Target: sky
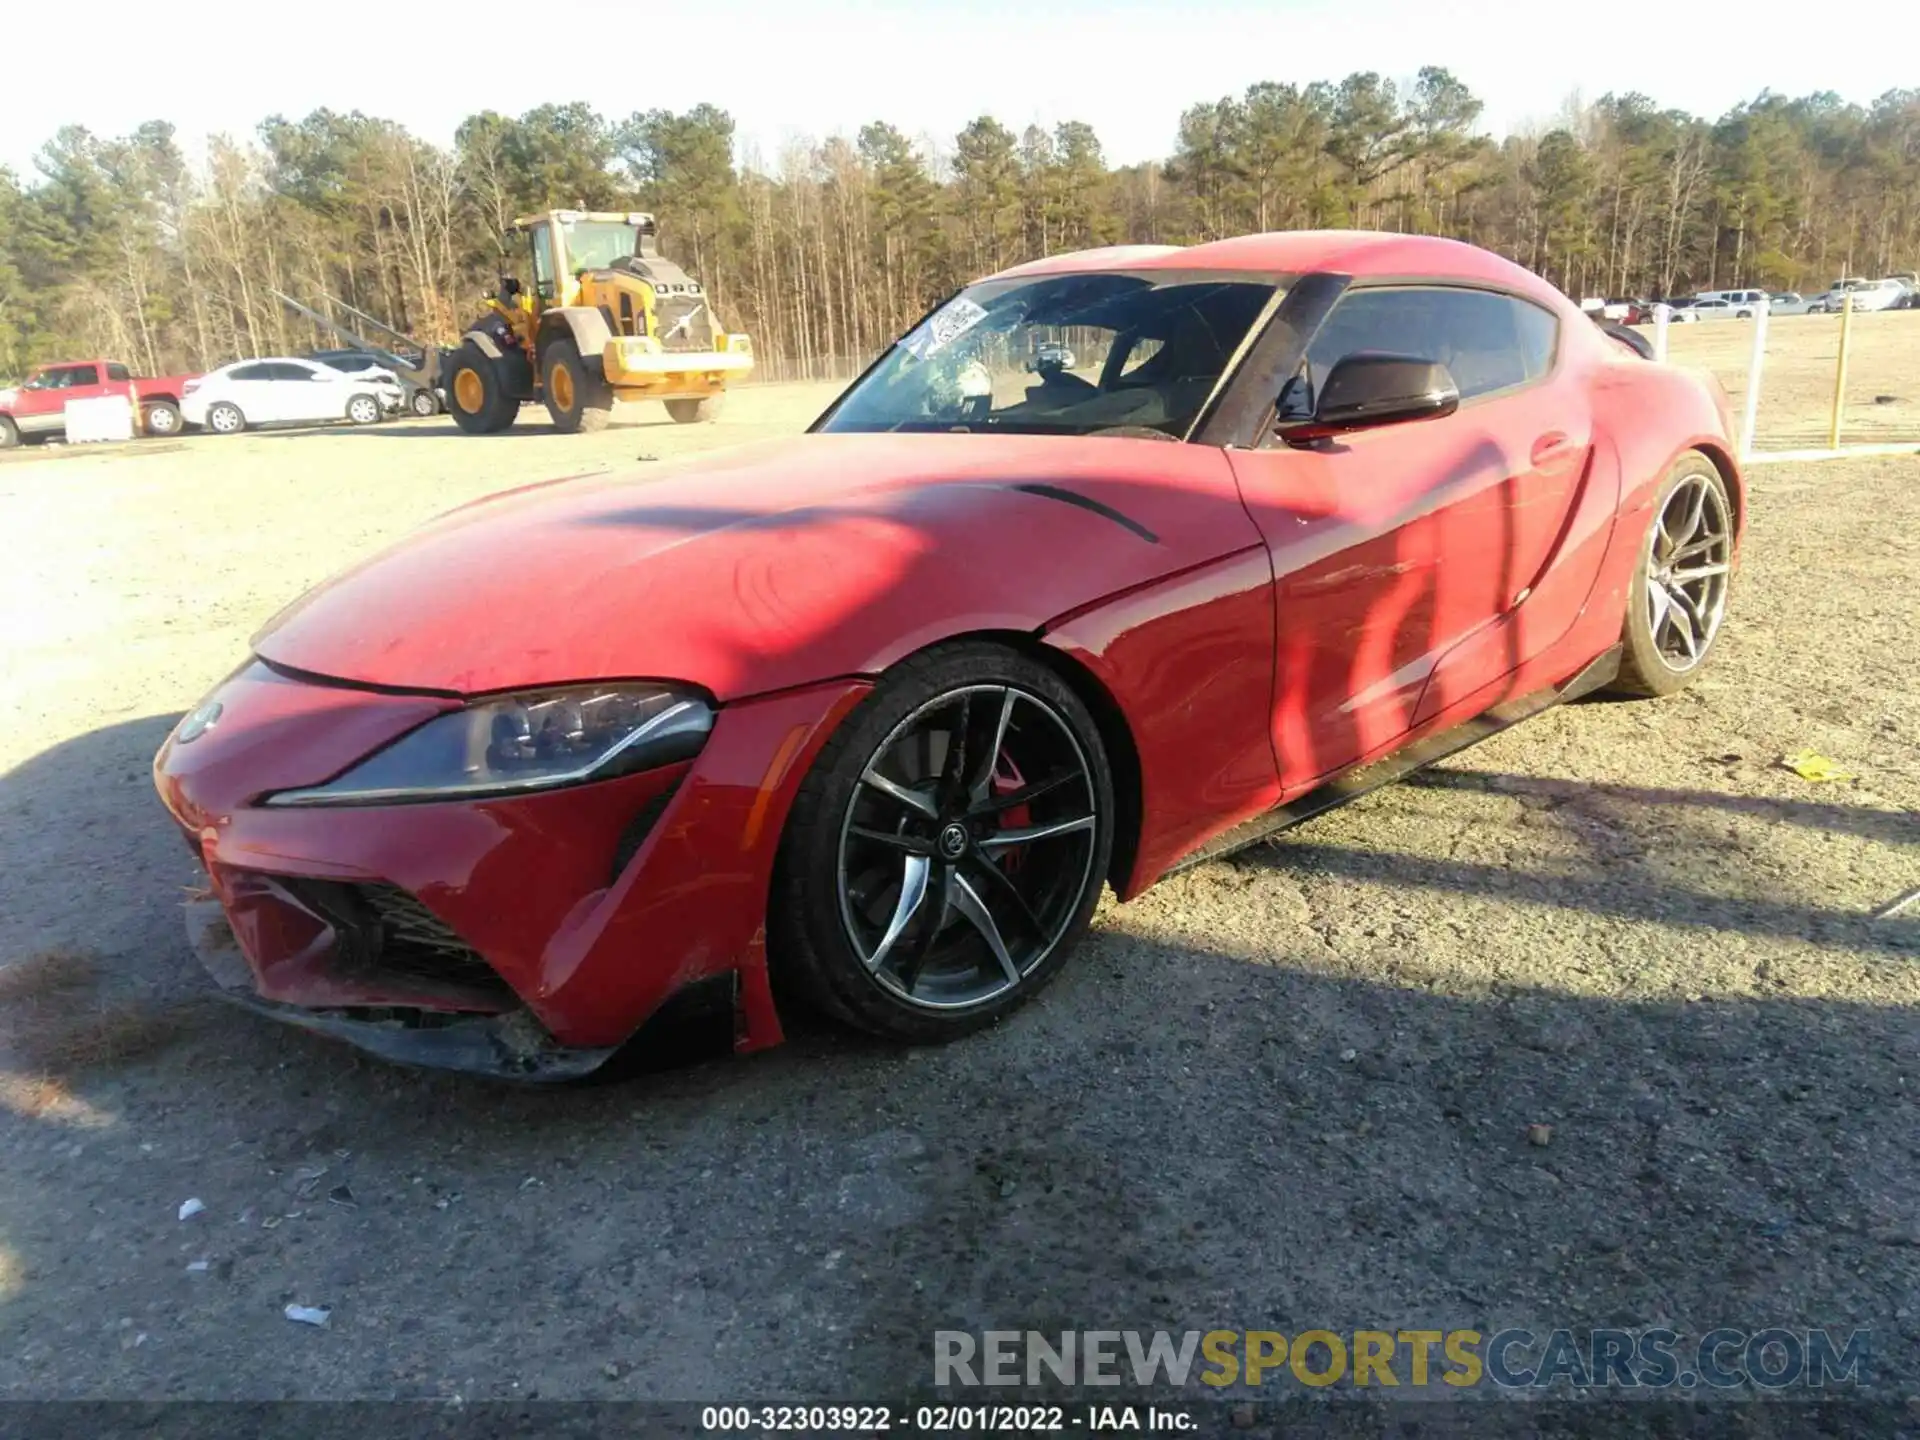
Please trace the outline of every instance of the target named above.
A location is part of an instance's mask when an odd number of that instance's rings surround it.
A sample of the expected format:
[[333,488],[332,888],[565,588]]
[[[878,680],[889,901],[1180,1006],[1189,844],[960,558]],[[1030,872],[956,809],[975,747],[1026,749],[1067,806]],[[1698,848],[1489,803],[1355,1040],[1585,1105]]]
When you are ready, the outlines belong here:
[[[66,122],[116,136],[153,117],[172,120],[191,155],[211,132],[247,136],[265,115],[356,109],[399,121],[426,139],[446,145],[463,116],[485,107],[516,114],[541,103],[585,100],[607,116],[712,102],[735,116],[739,141],[771,161],[791,139],[847,134],[876,117],[946,144],[969,119],[988,112],[1015,130],[1077,118],[1092,123],[1115,165],[1167,155],[1181,109],[1264,80],[1303,83],[1367,69],[1404,80],[1429,63],[1452,69],[1487,104],[1481,127],[1495,136],[1548,124],[1571,96],[1636,91],[1711,119],[1765,89],[1794,95],[1829,89],[1859,103],[1920,78],[1911,43],[1844,43],[1813,28],[1793,41],[1747,0],[1611,0],[1604,6],[1489,1],[1448,7],[1429,0],[964,0],[680,0],[676,3],[541,4],[464,0],[459,4],[271,5],[249,0],[90,0],[81,7],[10,0],[6,49],[21,60],[0,89],[0,163],[27,178],[36,149]],[[1852,0],[1845,29],[1854,38],[1912,34],[1907,0]],[[559,37],[551,56],[541,53],[543,31]],[[585,39],[566,43],[576,19]]]

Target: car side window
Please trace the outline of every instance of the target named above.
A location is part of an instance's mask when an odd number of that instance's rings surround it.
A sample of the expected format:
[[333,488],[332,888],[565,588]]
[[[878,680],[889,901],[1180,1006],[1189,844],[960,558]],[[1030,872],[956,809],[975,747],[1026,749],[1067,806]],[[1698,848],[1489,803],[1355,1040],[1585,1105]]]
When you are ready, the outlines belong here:
[[66,373],[67,377],[62,388],[73,388],[93,385],[99,383],[97,366],[75,366],[69,368]]
[[121,364],[110,364],[107,368],[107,380],[117,382],[131,380],[130,372],[127,367]]
[[273,367],[259,363],[238,367],[228,373],[228,378],[235,381],[250,381],[265,380],[273,378],[271,371]]
[[1437,361],[1449,367],[1463,400],[1539,380],[1551,369],[1558,338],[1558,320],[1543,308],[1496,292],[1444,287],[1395,287],[1352,290],[1340,300],[1308,348],[1307,367],[1316,395],[1334,363],[1347,355],[1368,351],[1399,354]]
[[262,368],[268,372],[265,378],[280,381],[306,382],[317,378],[317,373],[301,366],[283,362],[266,364]]

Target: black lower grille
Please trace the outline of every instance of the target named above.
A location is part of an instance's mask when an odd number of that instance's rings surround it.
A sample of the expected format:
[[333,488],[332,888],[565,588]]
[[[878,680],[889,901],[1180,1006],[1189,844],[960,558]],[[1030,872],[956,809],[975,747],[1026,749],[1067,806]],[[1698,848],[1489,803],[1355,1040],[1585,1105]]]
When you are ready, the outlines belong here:
[[362,884],[357,888],[380,922],[383,931],[380,961],[384,968],[430,979],[441,979],[467,984],[502,985],[496,973],[454,931],[430,912],[416,897],[396,887],[379,884]]
[[301,902],[328,920],[335,930],[342,962],[415,979],[453,984],[511,1000],[513,992],[480,955],[408,891],[383,883],[354,884],[308,879],[282,879]]

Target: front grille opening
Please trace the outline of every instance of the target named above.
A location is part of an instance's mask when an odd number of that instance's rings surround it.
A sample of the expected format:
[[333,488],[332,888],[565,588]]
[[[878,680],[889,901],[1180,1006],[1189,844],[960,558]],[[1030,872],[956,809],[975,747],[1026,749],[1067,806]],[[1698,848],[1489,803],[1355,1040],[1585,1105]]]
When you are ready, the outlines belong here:
[[507,1006],[517,1002],[513,991],[471,947],[409,892],[385,883],[347,883],[284,876],[280,881],[303,904],[327,920],[335,931],[338,962],[348,969],[371,970],[416,980],[456,986],[476,999]]
[[414,895],[391,885],[369,883],[355,887],[379,921],[381,932],[378,962],[383,969],[420,978],[510,991],[489,965],[449,927],[430,912]]

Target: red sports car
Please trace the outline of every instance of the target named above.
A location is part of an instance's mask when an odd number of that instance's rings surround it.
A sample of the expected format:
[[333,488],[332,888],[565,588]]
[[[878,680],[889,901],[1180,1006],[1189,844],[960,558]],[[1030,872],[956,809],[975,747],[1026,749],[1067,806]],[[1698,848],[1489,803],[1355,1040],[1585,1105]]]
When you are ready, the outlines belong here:
[[[1724,391],[1631,352],[1542,280],[1486,252],[1442,239],[1332,231],[1084,252],[1020,266],[973,285],[926,316],[800,436],[627,477],[558,480],[461,508],[296,602],[255,636],[252,656],[179,723],[155,760],[157,786],[211,880],[189,926],[220,984],[256,1009],[399,1060],[539,1079],[594,1069],[673,996],[711,984],[731,998],[740,1050],[775,1044],[789,999],[901,1041],[947,1038],[1007,1014],[1066,964],[1106,883],[1125,901],[1173,870],[1258,838],[1555,703],[1601,687],[1657,696],[1684,686],[1710,655],[1723,622],[1744,507]],[[1024,361],[1048,345],[1074,358],[1035,374]]]

